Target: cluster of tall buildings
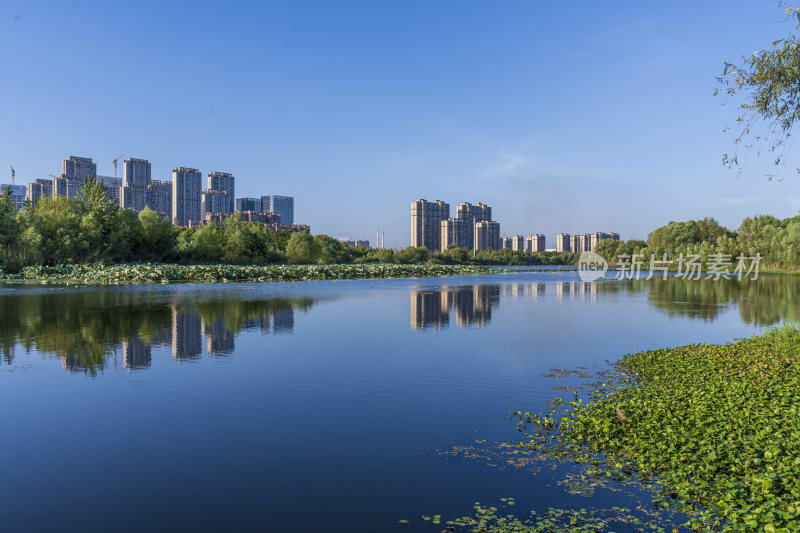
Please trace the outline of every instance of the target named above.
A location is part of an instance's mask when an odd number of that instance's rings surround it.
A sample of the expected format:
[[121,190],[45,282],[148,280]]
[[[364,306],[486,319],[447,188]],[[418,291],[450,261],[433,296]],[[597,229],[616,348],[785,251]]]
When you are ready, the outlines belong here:
[[502,249],[509,249],[517,251],[538,252],[546,251],[546,237],[542,234],[529,235],[531,236],[516,235],[502,238]]
[[567,233],[559,233],[556,237],[556,251],[561,252],[574,252],[578,253],[594,251],[598,242],[605,239],[621,240],[618,233],[595,232],[575,235],[571,235]]
[[244,220],[264,223],[273,229],[307,230],[309,226],[294,224],[294,197],[268,194],[257,198],[235,198],[235,177],[230,173],[214,171],[208,174],[203,188],[203,174],[198,169],[180,166],[172,170],[172,181],[153,179],[150,161],[144,159],[128,158],[123,161],[123,174],[122,178],[97,175],[97,166],[91,158],[70,156],[63,162],[59,176],[51,175],[51,179],[35,179],[26,186],[2,184],[0,188],[10,190],[12,200],[18,209],[22,208],[27,200],[34,206],[43,197],[76,197],[83,186],[86,179],[93,176],[104,186],[109,197],[123,208],[139,212],[147,208],[170,220],[175,225],[189,227],[211,222],[220,222],[236,210],[240,211]]
[[474,205],[466,202],[457,205],[456,218],[450,218],[450,205],[440,200],[428,201],[424,199],[418,199],[411,203],[411,247],[424,247],[432,251],[446,251],[450,245],[473,250],[491,249],[496,250],[501,248],[500,225],[498,221],[493,221],[491,207],[480,203]]

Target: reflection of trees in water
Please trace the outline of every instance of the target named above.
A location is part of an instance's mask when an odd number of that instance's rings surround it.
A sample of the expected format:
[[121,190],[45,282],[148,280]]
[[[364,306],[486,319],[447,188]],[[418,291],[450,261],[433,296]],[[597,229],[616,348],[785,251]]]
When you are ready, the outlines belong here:
[[294,310],[306,310],[313,305],[313,299],[277,299],[253,301],[236,298],[209,298],[198,301],[165,301],[132,291],[89,291],[33,292],[3,295],[0,299],[0,352],[8,365],[13,362],[15,346],[22,345],[27,352],[33,349],[60,357],[64,368],[94,374],[103,369],[111,358],[116,366],[120,360],[125,368],[147,368],[151,363],[153,347],[171,346],[173,357],[180,360],[194,359],[202,355],[204,338],[207,354],[215,356],[233,353],[236,335],[245,329],[260,329],[264,333],[291,333],[294,325]]
[[712,279],[690,280],[670,276],[667,280],[659,278],[648,280],[632,280],[621,282],[604,282],[599,284],[598,289],[600,293],[622,292],[626,291],[637,292],[647,291],[649,303],[655,308],[665,311],[671,316],[695,318],[710,322],[715,320],[721,313],[735,302],[742,320],[748,325],[765,326],[773,325],[785,320],[796,322],[800,321],[800,277],[787,275],[762,275],[757,279]]
[[462,327],[480,327],[490,322],[492,310],[499,302],[500,296],[500,285],[473,285],[471,286],[445,287],[432,289],[411,291],[411,326],[415,329],[439,329],[449,325],[451,312],[455,315],[456,323]]

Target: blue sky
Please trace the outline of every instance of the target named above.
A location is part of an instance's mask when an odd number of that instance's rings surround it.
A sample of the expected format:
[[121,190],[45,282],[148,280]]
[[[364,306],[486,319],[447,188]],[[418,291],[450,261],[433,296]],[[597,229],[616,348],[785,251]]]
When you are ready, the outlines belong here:
[[409,203],[418,197],[450,201],[484,202],[491,206],[504,234],[546,233],[549,247],[556,232],[617,231],[623,239],[640,238],[667,221],[712,216],[734,229],[745,216],[762,213],[791,217],[800,210],[800,177],[789,168],[783,181],[766,181],[769,164],[752,155],[741,178],[721,165],[721,154],[733,150],[733,135],[722,131],[735,112],[712,95],[722,63],[766,46],[793,29],[779,9],[760,9],[766,2],[443,2],[439,1],[317,2],[48,2],[4,0],[0,4],[0,175],[6,183],[9,163],[16,167],[18,183],[60,172],[60,161],[70,154],[94,157],[100,174],[113,175],[112,159],[120,154],[151,160],[154,178],[169,179],[175,166],[232,172],[237,178],[237,196],[284,194],[296,196],[296,221],[310,224],[314,233],[374,240],[376,227],[384,230],[388,247],[409,244]]

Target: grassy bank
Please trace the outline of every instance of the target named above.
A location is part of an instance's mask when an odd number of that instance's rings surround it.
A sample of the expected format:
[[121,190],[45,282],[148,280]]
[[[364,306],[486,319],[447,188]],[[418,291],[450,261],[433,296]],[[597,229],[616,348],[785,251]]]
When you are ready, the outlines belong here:
[[430,265],[368,264],[322,265],[282,265],[248,266],[222,264],[194,265],[144,263],[110,265],[98,264],[60,265],[48,267],[25,267],[19,272],[11,274],[5,273],[0,274],[0,279],[21,281],[36,282],[125,283],[212,282],[258,282],[384,278],[428,277],[483,274],[493,271],[486,267],[471,265]]
[[723,345],[695,345],[630,354],[617,363],[618,379],[596,391],[588,404],[578,400],[565,405],[567,411],[542,414],[518,413],[521,428],[530,440],[523,446],[592,465],[589,476],[609,477],[651,487],[661,507],[679,510],[693,516],[688,526],[695,530],[764,531],[800,531],[800,330],[793,326],[784,326],[761,335]]

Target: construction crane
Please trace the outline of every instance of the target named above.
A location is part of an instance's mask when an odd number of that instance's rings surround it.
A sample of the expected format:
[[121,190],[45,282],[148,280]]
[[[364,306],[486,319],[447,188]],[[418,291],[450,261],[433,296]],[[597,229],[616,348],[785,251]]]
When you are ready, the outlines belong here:
[[11,171],[11,184],[12,186],[15,185],[15,170],[13,166],[14,165],[10,165]]
[[125,155],[123,154],[122,154],[113,160],[114,170],[114,177],[117,178],[117,170],[118,160],[119,160]]

